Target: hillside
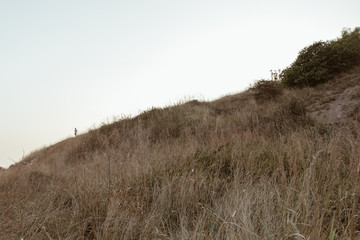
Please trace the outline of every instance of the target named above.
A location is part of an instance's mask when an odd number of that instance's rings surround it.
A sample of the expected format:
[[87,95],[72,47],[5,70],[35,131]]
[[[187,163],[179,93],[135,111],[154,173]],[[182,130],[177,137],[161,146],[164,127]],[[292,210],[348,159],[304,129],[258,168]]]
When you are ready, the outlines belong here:
[[149,110],[132,119],[123,119],[32,153],[21,162],[0,173],[0,239],[245,239],[360,239],[360,114],[360,67],[356,67],[327,83],[311,88],[294,89],[282,87],[275,82],[269,87],[277,91],[269,91],[258,86],[241,93],[225,97],[212,102],[193,101],[162,109]]

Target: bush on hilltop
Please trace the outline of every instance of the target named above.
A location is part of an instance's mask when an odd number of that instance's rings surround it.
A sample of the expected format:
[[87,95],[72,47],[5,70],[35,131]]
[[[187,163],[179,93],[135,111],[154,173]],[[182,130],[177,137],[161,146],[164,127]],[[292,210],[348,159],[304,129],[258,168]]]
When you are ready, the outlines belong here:
[[341,37],[335,40],[327,41],[318,41],[300,51],[296,60],[290,66],[283,70],[280,77],[284,85],[290,87],[295,87],[314,86],[332,79],[337,74],[345,71],[359,64],[360,64],[360,27],[356,27],[352,32],[351,29],[344,29]]

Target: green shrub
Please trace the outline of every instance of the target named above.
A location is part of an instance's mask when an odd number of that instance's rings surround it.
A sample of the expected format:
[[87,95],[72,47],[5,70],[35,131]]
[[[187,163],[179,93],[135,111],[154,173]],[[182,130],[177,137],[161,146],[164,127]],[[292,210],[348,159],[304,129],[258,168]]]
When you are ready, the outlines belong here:
[[360,28],[358,27],[352,31],[348,29],[343,30],[341,37],[335,40],[323,42],[325,41],[316,42],[300,51],[296,60],[290,66],[283,70],[280,76],[282,82],[285,86],[294,87],[314,86],[318,84],[327,82],[337,74],[347,70],[356,65],[360,64]]

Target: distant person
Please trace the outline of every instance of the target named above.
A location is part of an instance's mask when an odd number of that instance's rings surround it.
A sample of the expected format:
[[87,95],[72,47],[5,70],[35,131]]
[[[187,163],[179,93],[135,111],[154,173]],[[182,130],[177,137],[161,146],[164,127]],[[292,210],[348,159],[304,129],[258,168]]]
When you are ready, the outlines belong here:
[[77,133],[78,131],[76,127],[74,130],[74,135],[77,136]]

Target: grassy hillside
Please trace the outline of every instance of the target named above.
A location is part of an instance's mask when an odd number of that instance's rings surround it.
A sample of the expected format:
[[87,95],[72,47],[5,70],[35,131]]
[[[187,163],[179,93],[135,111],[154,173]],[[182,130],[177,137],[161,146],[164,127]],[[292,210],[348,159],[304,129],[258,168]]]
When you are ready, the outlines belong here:
[[[132,119],[123,119],[33,153],[26,157],[23,162],[0,173],[0,239],[234,239],[360,239],[360,124],[359,120],[360,94],[352,94],[354,112],[342,116],[346,121],[327,123],[316,111],[331,109],[331,103],[336,100],[335,92],[342,93],[347,90],[350,82],[352,87],[360,86],[360,67],[338,77],[327,85],[321,85],[316,88],[284,89],[277,82],[259,84],[247,91],[211,102],[193,101],[162,109],[152,109]],[[333,90],[333,99],[324,99]]]

